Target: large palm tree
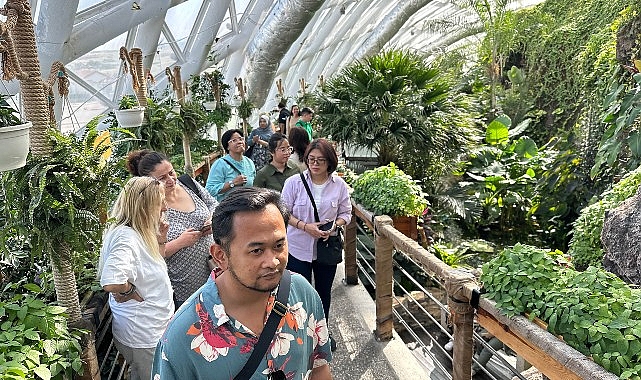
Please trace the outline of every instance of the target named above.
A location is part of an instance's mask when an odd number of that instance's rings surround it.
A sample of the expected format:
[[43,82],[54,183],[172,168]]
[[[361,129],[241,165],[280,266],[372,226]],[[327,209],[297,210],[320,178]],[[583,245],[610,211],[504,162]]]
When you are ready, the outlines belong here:
[[401,150],[410,147],[437,157],[454,157],[473,140],[472,121],[462,103],[460,96],[453,93],[439,74],[438,70],[431,68],[418,53],[391,50],[355,63],[347,67],[335,77],[330,79],[317,95],[317,104],[322,134],[338,142],[342,142],[371,150],[377,154],[379,163],[385,165],[392,161],[398,161]]

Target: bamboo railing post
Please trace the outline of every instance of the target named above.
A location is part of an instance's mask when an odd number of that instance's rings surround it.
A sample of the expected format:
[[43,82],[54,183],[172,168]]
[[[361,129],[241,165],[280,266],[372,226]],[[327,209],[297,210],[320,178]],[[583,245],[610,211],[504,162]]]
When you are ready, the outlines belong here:
[[393,264],[392,259],[394,246],[392,241],[388,237],[378,234],[377,230],[386,225],[393,225],[392,219],[388,216],[383,215],[374,217],[375,231],[375,255],[376,287],[376,335],[379,340],[388,340],[392,339],[393,325],[392,299],[393,293]]
[[354,285],[358,284],[357,248],[357,218],[354,214],[350,223],[345,228],[345,240],[344,244],[345,260],[345,280],[348,285]]
[[453,365],[452,380],[470,380],[472,377],[471,369],[473,352],[473,335],[474,309],[470,304],[469,293],[468,289],[476,287],[476,281],[474,275],[469,273],[457,270],[451,270],[445,284],[448,296],[448,304],[450,311],[454,331],[453,336],[454,340],[453,355]]

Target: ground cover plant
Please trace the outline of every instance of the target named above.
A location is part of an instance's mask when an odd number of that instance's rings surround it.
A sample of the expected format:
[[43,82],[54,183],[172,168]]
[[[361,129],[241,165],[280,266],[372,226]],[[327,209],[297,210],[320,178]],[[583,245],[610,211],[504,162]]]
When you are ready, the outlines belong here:
[[570,260],[560,251],[552,251],[518,244],[502,251],[497,257],[483,265],[482,283],[486,292],[485,297],[495,301],[498,308],[508,316],[529,313],[529,319],[540,318],[548,324],[547,329],[553,334],[562,336],[565,342],[622,379],[641,379],[641,289],[633,288],[611,273],[595,267],[589,267],[583,272],[575,270]]

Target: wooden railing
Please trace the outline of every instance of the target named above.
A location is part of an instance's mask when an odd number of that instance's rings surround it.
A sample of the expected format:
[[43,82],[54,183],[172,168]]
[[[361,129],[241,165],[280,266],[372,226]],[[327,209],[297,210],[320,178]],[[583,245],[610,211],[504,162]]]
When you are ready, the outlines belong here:
[[210,168],[212,163],[221,156],[221,152],[215,152],[208,155],[204,160],[194,167],[194,178],[195,178],[202,174],[202,178],[208,178]]
[[363,220],[374,233],[375,241],[376,300],[376,336],[382,340],[391,339],[394,326],[392,305],[393,293],[393,265],[392,256],[395,249],[419,263],[443,280],[448,294],[448,303],[454,328],[453,371],[452,376],[453,380],[470,380],[473,351],[473,327],[475,312],[479,324],[552,380],[595,379],[614,380],[619,378],[604,369],[585,356],[526,318],[519,316],[508,318],[501,314],[493,301],[479,297],[479,287],[474,277],[470,274],[450,267],[430,253],[416,242],[395,229],[389,216],[375,216],[357,204],[353,204],[354,219],[346,226],[345,237],[345,279],[347,284],[354,284],[358,283],[357,248],[357,219]]

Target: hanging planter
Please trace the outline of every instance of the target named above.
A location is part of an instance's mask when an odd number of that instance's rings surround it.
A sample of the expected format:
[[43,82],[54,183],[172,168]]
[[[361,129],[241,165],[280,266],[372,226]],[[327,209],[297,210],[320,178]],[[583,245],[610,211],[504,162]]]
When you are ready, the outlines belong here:
[[31,121],[20,125],[2,127],[0,129],[0,171],[4,171],[16,169],[22,167],[26,164],[26,158],[29,151],[30,142],[29,135],[29,131],[32,125]]
[[118,110],[114,109],[115,116],[120,126],[124,128],[132,128],[137,127],[141,125],[143,121],[145,108],[143,107],[137,107],[137,108]]

